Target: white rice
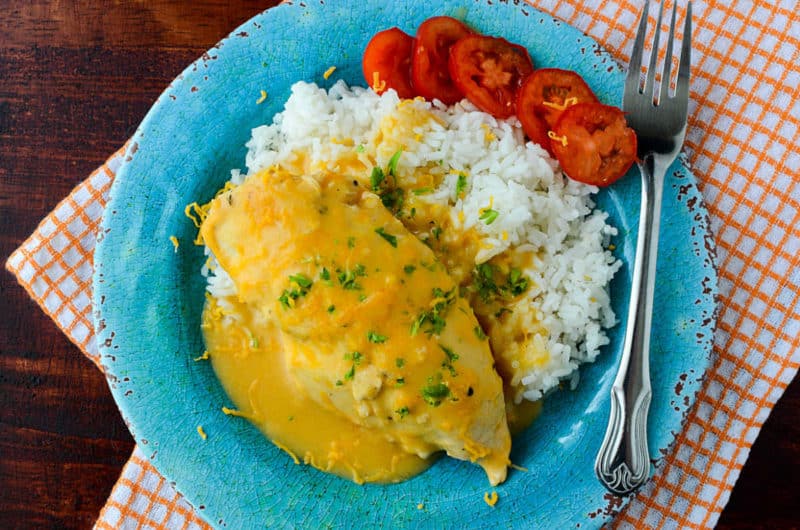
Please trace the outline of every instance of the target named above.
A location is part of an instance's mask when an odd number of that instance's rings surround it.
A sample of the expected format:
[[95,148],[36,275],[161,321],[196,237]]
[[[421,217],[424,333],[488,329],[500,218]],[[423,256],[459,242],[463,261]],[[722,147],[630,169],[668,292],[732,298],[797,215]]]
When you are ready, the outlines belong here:
[[[473,228],[483,237],[476,265],[510,249],[537,251],[534,266],[524,271],[531,280],[522,305],[539,319],[549,333],[545,340],[549,358],[543,365],[521,375],[525,397],[534,401],[566,379],[577,385],[578,364],[593,361],[608,340],[604,330],[617,323],[609,302],[608,283],[621,265],[606,248],[616,229],[605,222],[608,215],[596,209],[590,195],[598,189],[563,177],[557,165],[540,146],[527,142],[517,119],[499,120],[474,108],[467,100],[450,107],[416,100],[402,103],[434,114],[440,119],[414,128],[415,139],[406,142],[397,167],[400,183],[413,187],[417,167],[438,172],[444,179],[424,200],[450,206],[454,225],[462,223],[464,231]],[[341,156],[353,156],[354,146],[365,146],[364,156],[384,168],[396,147],[384,148],[374,140],[384,118],[396,112],[400,101],[393,89],[379,96],[369,89],[350,88],[340,81],[327,92],[312,83],[296,82],[283,112],[275,115],[273,123],[253,129],[246,158],[247,174],[276,165],[292,166],[302,152],[305,162],[335,171]],[[236,293],[232,280],[212,261],[207,290],[219,300]],[[459,199],[455,191],[459,171],[469,176],[467,190]],[[488,205],[500,214],[490,225],[479,218]],[[247,177],[240,170],[232,170],[232,181],[237,185]]]

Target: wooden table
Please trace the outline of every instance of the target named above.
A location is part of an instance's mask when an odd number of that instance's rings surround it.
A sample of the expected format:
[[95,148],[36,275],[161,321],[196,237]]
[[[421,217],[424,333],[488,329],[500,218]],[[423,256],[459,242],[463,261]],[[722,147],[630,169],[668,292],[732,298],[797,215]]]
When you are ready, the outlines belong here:
[[[38,223],[67,193],[131,135],[156,97],[184,67],[239,24],[275,2],[239,0],[93,2],[74,0],[32,0],[25,2],[0,1],[0,257],[4,260],[35,228]],[[0,528],[90,528],[134,445],[99,372],[27,296],[5,270],[0,278]],[[795,381],[774,411],[758,440],[719,524],[720,528],[786,528],[800,525],[795,509],[800,489],[792,478],[800,475],[800,381]]]

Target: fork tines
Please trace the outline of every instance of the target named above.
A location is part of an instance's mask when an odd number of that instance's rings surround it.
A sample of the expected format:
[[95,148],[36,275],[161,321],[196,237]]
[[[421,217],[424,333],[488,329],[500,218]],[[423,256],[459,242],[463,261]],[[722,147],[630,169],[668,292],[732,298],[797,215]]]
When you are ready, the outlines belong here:
[[[649,0],[644,5],[632,52],[625,87],[626,93],[632,93],[635,89],[640,94],[645,94],[655,105],[670,96],[668,92],[672,73],[672,68],[677,8],[677,1],[673,3],[670,27],[663,69],[660,77],[658,97],[655,97],[656,77],[662,17],[666,0],[661,1],[655,27],[655,32],[651,49],[649,64],[646,75],[642,76],[641,69],[648,23]],[[688,81],[690,72],[691,54],[691,20],[692,6],[690,0],[687,4],[679,62],[678,77],[675,97],[688,97]]]

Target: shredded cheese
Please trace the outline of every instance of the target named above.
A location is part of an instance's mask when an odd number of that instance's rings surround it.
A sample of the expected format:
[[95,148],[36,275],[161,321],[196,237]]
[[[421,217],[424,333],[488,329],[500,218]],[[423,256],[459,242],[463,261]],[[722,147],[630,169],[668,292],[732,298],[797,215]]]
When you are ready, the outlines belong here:
[[423,510],[424,508],[424,504],[422,503],[418,503],[417,505],[417,509],[419,510]]
[[[520,466],[516,464],[511,463],[509,466],[509,467],[518,471],[524,472],[528,472],[528,469],[524,467]],[[541,318],[539,317],[537,316],[537,318]]]
[[380,73],[377,71],[373,71],[373,80],[372,87],[373,91],[379,94],[383,92],[386,88],[386,82],[380,79]]
[[300,465],[300,461],[294,452],[293,452],[287,447],[278,441],[272,440],[272,443],[277,447],[287,453],[293,460],[296,465]]
[[554,131],[550,130],[547,134],[549,138],[562,144],[563,147],[567,147],[568,143],[566,135],[562,136],[557,135]]
[[547,101],[543,101],[542,105],[555,109],[559,111],[563,111],[570,106],[578,103],[578,97],[571,97],[564,100],[563,104],[559,104],[554,102]]
[[231,416],[239,417],[249,419],[253,419],[251,415],[247,413],[235,409],[231,409],[227,407],[223,406],[221,409],[224,414]]
[[201,425],[198,425],[197,428],[197,432],[202,439],[205,440],[207,439],[207,435]]
[[210,358],[210,354],[208,350],[205,350],[202,355],[193,359],[196,362],[204,360],[208,360]]
[[179,245],[179,241],[176,236],[172,235],[169,238],[174,247],[174,252],[177,253]]
[[496,491],[492,491],[491,494],[489,492],[485,492],[483,498],[484,500],[489,506],[494,508],[496,504],[498,501],[498,495]]
[[260,104],[264,102],[265,101],[267,97],[267,93],[265,90],[261,90],[259,99],[256,100],[256,104]]
[[323,78],[327,80],[328,79],[329,79],[336,69],[336,66],[330,66],[323,74]]
[[495,134],[492,131],[488,124],[484,123],[480,125],[484,130],[484,138],[486,142],[490,142],[496,140],[497,138]]

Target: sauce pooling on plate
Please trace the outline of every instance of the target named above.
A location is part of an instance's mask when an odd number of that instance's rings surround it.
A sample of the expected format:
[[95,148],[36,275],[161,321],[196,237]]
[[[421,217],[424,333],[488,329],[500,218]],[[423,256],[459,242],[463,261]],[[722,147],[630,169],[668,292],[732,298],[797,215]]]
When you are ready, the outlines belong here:
[[244,415],[250,417],[275,443],[306,463],[358,481],[400,481],[424,469],[426,459],[438,451],[483,466],[492,485],[505,480],[511,444],[501,379],[487,342],[474,332],[481,327],[471,308],[430,248],[408,231],[382,204],[380,198],[348,178],[333,174],[302,176],[274,168],[249,177],[243,184],[219,195],[212,203],[201,231],[204,240],[235,284],[237,296],[207,303],[203,317],[206,341],[219,378]]

